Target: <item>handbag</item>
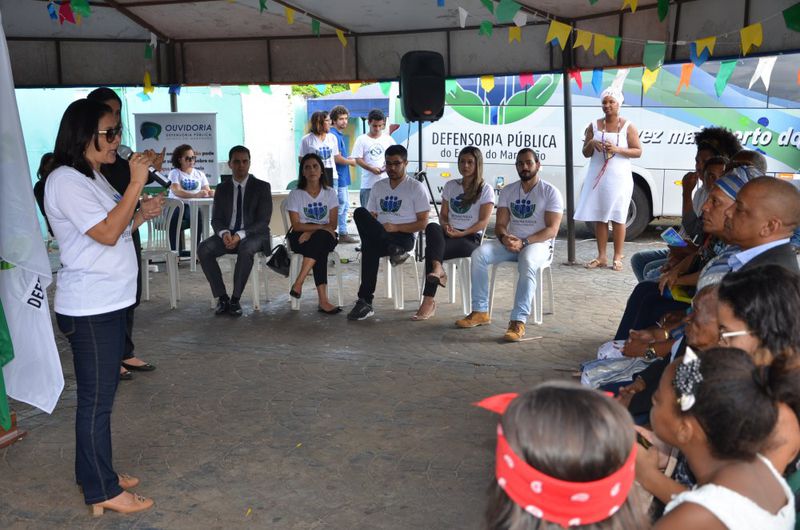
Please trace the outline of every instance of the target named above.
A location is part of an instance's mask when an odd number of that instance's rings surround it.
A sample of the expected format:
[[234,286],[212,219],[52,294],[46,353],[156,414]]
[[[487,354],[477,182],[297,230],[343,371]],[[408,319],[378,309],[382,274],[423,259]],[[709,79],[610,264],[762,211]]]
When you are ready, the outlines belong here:
[[286,277],[289,277],[290,269],[290,258],[285,244],[280,244],[272,249],[270,257],[266,264],[273,271]]

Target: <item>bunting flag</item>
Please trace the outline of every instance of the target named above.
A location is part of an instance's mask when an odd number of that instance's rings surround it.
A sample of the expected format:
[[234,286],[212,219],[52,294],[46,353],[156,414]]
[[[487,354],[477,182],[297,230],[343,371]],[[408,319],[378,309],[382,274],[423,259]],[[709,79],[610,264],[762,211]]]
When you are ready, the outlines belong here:
[[362,85],[363,84],[359,82],[355,82],[353,83],[349,83],[349,88],[352,93],[356,93]]
[[210,84],[209,87],[209,92],[212,97],[223,97],[223,95],[222,88],[220,84]]
[[318,37],[320,36],[320,21],[312,18],[311,25],[312,34]]
[[715,87],[717,98],[721,97],[736,66],[737,60],[729,60],[721,62],[715,83]]
[[493,0],[481,0],[481,2],[486,9],[492,14],[494,14],[494,4]]
[[318,91],[321,94],[325,94],[328,88],[328,85],[326,84],[316,84],[315,87]]
[[572,29],[569,25],[553,20],[551,20],[545,42],[548,43],[554,40],[557,40],[562,50],[564,50],[568,39]]
[[610,59],[614,60],[616,57],[616,51],[618,48],[618,38],[611,37],[600,34],[594,34],[594,55],[596,56],[604,52]]
[[638,0],[623,0],[623,4],[620,10],[623,10],[630,5],[631,11],[633,14],[636,10],[638,6]]
[[479,35],[490,36],[493,34],[493,27],[491,21],[485,20],[480,23],[479,29]]
[[517,14],[513,17],[513,21],[516,26],[520,27],[524,27],[527,23],[527,13],[521,10],[516,13]]
[[59,22],[63,25],[64,21],[75,24],[76,23],[73,12],[71,8],[71,4],[68,2],[61,2],[58,13],[59,17]]
[[148,95],[154,92],[154,88],[151,82],[151,77],[149,71],[145,71],[143,82],[143,92]]
[[754,47],[760,47],[763,41],[763,30],[762,25],[760,22],[745,27],[740,30],[742,54],[745,55]]
[[603,71],[599,68],[594,68],[592,74],[592,86],[595,94],[599,95],[602,91]]
[[336,29],[336,34],[338,39],[342,45],[343,47],[347,47],[348,42],[345,36],[343,31],[340,29]]
[[239,85],[239,90],[240,94],[245,95],[249,95],[250,93],[250,89],[249,85]]
[[521,28],[516,26],[508,26],[508,42],[510,43],[514,41],[521,42]]
[[678,86],[676,91],[676,95],[679,95],[683,87],[689,88],[690,84],[691,76],[696,63],[691,62],[683,64],[681,70],[681,74]]
[[630,70],[626,68],[618,69],[614,81],[612,81],[611,85],[614,89],[624,93],[624,83],[630,71]]
[[575,41],[572,48],[582,48],[588,51],[591,47],[593,35],[591,32],[584,30],[577,29]]
[[516,15],[521,10],[521,5],[514,0],[500,0],[495,11],[495,15],[497,22],[502,24],[511,23]]
[[524,88],[528,86],[533,87],[535,83],[534,73],[527,73],[525,74],[520,74],[519,79],[521,88]]
[[598,0],[589,0],[590,5],[592,5],[596,4]]
[[485,75],[480,77],[480,84],[481,88],[487,92],[491,92],[495,86],[495,79],[493,75]]
[[381,92],[386,96],[388,96],[390,92],[391,88],[391,82],[380,82],[379,85]]
[[459,22],[461,29],[465,28],[468,14],[467,10],[462,7],[459,6],[458,9],[459,18]]
[[437,6],[440,7],[444,7],[445,5],[445,0],[437,0]]
[[454,95],[458,87],[458,82],[454,79],[446,79],[445,82],[445,92],[448,94]]
[[294,9],[293,9],[289,7],[285,7],[284,10],[288,25],[292,25],[294,23],[294,19],[295,13]]
[[267,10],[267,0],[259,0],[259,9],[260,13],[263,13],[263,11]]
[[260,85],[260,90],[261,88],[262,93],[270,95],[272,94],[272,90],[270,85]]
[[693,64],[697,66],[700,66],[707,61],[710,57],[710,53],[709,49],[705,49],[699,56],[697,53],[697,43],[693,42],[689,44],[690,59]]
[[660,22],[663,22],[667,16],[669,11],[669,0],[658,0],[657,14]]
[[47,4],[47,8],[49,16],[52,20],[57,21],[59,20],[58,11],[55,5],[52,0]]
[[695,42],[697,50],[696,50],[699,55],[703,54],[705,50],[708,50],[709,56],[713,55],[717,37],[715,36],[705,38],[696,40]]
[[71,8],[74,14],[80,17],[87,18],[91,15],[91,8],[88,0],[70,0]]
[[798,70],[797,80],[797,84],[800,85],[800,67]]
[[151,47],[155,50],[157,48],[158,42],[157,36],[154,33],[150,32],[150,38],[149,43]]
[[751,89],[758,79],[761,79],[764,85],[766,90],[769,90],[771,76],[777,57],[776,55],[771,57],[760,57],[757,66],[749,84],[748,88]]
[[794,5],[786,9],[782,12],[786,27],[791,30],[795,31],[800,32],[800,1]]
[[147,59],[152,59],[153,53],[153,49],[149,43],[146,43],[145,46],[144,58]]
[[646,68],[653,71],[661,67],[663,64],[666,52],[666,43],[657,41],[648,41],[645,45],[643,57],[643,62]]
[[646,94],[656,81],[661,70],[660,66],[654,70],[652,70],[645,68],[641,80],[643,88],[644,93]]
[[568,70],[568,75],[573,79],[574,79],[580,90],[581,88],[582,91],[583,84],[581,72],[579,69],[570,69],[572,70]]
[[151,100],[150,96],[144,92],[143,91],[136,94],[139,99],[143,102],[147,102]]
[[174,95],[179,96],[181,91],[181,86],[179,85],[171,85],[169,88],[169,94],[173,94]]

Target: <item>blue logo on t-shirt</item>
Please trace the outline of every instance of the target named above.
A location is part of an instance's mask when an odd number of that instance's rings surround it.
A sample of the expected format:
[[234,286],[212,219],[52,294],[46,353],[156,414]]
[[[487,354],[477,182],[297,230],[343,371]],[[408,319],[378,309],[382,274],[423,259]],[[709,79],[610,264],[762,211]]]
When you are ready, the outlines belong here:
[[331,158],[332,154],[332,151],[330,147],[326,146],[319,147],[316,152],[318,156],[324,160],[322,161],[326,161]]
[[379,203],[382,211],[388,213],[394,213],[398,212],[402,204],[402,200],[401,200],[396,196],[387,196],[380,200]]
[[320,202],[312,202],[303,208],[304,213],[309,219],[318,220],[322,220],[326,218],[328,214],[328,207]]
[[199,188],[200,184],[199,180],[191,178],[181,178],[181,186],[184,190],[189,191],[194,191]]
[[375,143],[371,146],[369,150],[369,153],[373,159],[377,159],[380,158],[384,151],[383,146],[380,144]]
[[460,214],[464,214],[468,212],[472,205],[470,204],[464,204],[463,199],[464,194],[459,194],[459,195],[450,199],[449,204],[450,210],[454,213]]
[[511,214],[515,217],[519,219],[525,219],[530,218],[533,214],[535,210],[536,205],[531,203],[531,201],[526,199],[518,199],[512,203],[510,203],[509,207]]

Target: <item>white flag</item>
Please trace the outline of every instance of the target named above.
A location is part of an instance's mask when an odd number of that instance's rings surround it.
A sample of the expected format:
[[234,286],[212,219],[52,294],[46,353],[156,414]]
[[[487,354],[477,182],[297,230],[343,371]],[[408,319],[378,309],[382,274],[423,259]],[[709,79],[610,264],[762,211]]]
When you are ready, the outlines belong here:
[[772,56],[770,57],[760,57],[757,66],[749,84],[749,89],[751,89],[755,83],[760,77],[767,91],[769,88],[772,72],[778,56]]
[[459,6],[458,8],[459,18],[460,27],[465,29],[466,21],[468,14],[467,10]]
[[62,370],[54,338],[46,290],[52,279],[49,261],[37,216],[26,152],[16,101],[6,38],[0,21],[0,128],[0,259],[0,295],[14,349],[14,359],[2,368],[8,396],[35,406],[49,413],[54,409],[64,385]]

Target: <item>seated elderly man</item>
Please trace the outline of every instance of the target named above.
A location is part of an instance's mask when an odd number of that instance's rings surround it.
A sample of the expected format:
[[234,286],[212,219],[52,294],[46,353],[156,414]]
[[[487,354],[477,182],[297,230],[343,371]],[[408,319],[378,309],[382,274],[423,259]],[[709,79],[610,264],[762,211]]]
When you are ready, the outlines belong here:
[[496,217],[495,233],[497,240],[485,242],[472,253],[471,281],[472,312],[466,317],[455,322],[457,327],[470,328],[490,323],[489,308],[488,270],[490,265],[506,261],[518,262],[519,275],[511,317],[504,339],[513,342],[519,341],[525,336],[525,324],[531,310],[531,302],[536,286],[536,270],[550,258],[553,251],[552,241],[557,234],[563,213],[563,200],[559,191],[551,184],[539,178],[540,163],[537,153],[529,148],[524,148],[517,154],[516,167],[520,180],[507,186],[500,192]]

